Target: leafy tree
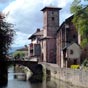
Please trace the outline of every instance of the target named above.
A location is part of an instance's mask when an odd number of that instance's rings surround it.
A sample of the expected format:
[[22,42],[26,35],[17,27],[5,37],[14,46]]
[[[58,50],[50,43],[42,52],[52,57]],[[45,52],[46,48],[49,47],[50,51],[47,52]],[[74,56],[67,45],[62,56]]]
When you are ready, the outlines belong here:
[[0,86],[4,86],[7,85],[8,79],[7,67],[6,56],[8,52],[8,50],[12,42],[14,33],[13,29],[13,25],[7,22],[6,22],[5,18],[6,18],[4,14],[0,13]]
[[6,54],[8,53],[8,49],[9,49],[13,39],[13,36],[15,32],[13,30],[13,25],[10,23],[6,22],[5,18],[6,18],[4,14],[0,13],[0,59],[1,61],[5,60]]
[[13,53],[13,56],[16,60],[20,60],[24,58],[25,54],[24,51],[16,51]]
[[87,3],[88,3],[88,0],[75,0],[72,2],[71,9],[70,7],[71,13],[75,14],[74,15],[73,22],[76,27],[76,28],[80,34],[82,38],[81,44],[83,48],[84,47],[88,44],[88,5],[83,5],[82,2],[83,1]]

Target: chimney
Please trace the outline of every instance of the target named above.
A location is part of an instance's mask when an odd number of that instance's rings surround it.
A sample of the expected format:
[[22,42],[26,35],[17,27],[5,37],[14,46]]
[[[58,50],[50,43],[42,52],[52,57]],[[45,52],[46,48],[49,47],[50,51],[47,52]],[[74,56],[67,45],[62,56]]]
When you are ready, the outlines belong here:
[[40,29],[38,27],[36,32],[40,32]]

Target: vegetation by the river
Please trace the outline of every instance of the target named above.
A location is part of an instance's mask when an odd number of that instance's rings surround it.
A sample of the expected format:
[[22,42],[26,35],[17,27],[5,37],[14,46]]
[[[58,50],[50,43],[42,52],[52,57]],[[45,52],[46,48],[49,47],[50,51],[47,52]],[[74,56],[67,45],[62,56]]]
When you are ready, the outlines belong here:
[[[74,14],[73,21],[74,25],[75,25],[78,32],[79,32],[81,39],[81,45],[82,49],[81,60],[82,64],[81,62],[82,65],[83,61],[84,63],[87,58],[88,60],[88,0],[74,0],[72,3],[71,8],[70,9],[72,14]],[[86,4],[82,3],[83,1],[87,3]]]
[[9,49],[13,39],[13,36],[15,32],[13,30],[13,25],[10,23],[9,23],[5,20],[6,16],[2,13],[0,13],[0,57],[2,60],[5,59],[6,54],[8,53],[8,49]]
[[86,47],[84,46],[88,45],[88,4],[84,5],[83,3],[82,5],[82,1],[86,1],[84,2],[88,3],[88,0],[74,0],[71,6],[71,13],[75,14],[74,15],[73,22],[75,24],[76,28],[80,34],[82,39],[81,42],[82,47]]

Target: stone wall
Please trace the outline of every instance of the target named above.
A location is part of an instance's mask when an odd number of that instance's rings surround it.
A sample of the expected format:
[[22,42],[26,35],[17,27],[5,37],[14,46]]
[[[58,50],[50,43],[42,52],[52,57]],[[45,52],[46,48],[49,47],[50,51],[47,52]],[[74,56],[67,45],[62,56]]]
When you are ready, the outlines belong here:
[[68,82],[72,84],[77,86],[88,87],[88,71],[87,70],[77,69],[73,70],[75,69],[65,68],[61,68],[56,64],[42,63],[45,68],[47,69],[49,74],[47,75],[51,75],[49,76],[62,80],[66,82]]

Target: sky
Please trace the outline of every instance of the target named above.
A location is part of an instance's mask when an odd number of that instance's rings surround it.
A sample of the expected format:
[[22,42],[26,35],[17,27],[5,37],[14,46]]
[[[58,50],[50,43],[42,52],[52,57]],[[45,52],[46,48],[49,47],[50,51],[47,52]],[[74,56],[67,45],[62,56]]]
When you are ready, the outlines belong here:
[[0,0],[0,11],[1,11],[6,14],[8,14],[7,19],[7,21],[13,24],[14,24],[14,30],[16,31],[16,35],[14,36],[14,40],[12,46],[13,47],[18,47],[26,45],[27,45],[31,42],[28,39],[29,36],[35,32],[37,28],[38,28],[42,29],[43,25],[43,14],[40,10],[46,6],[53,6],[62,8],[62,10],[60,12],[60,24],[67,18],[71,15],[69,9],[71,4],[73,0]]

